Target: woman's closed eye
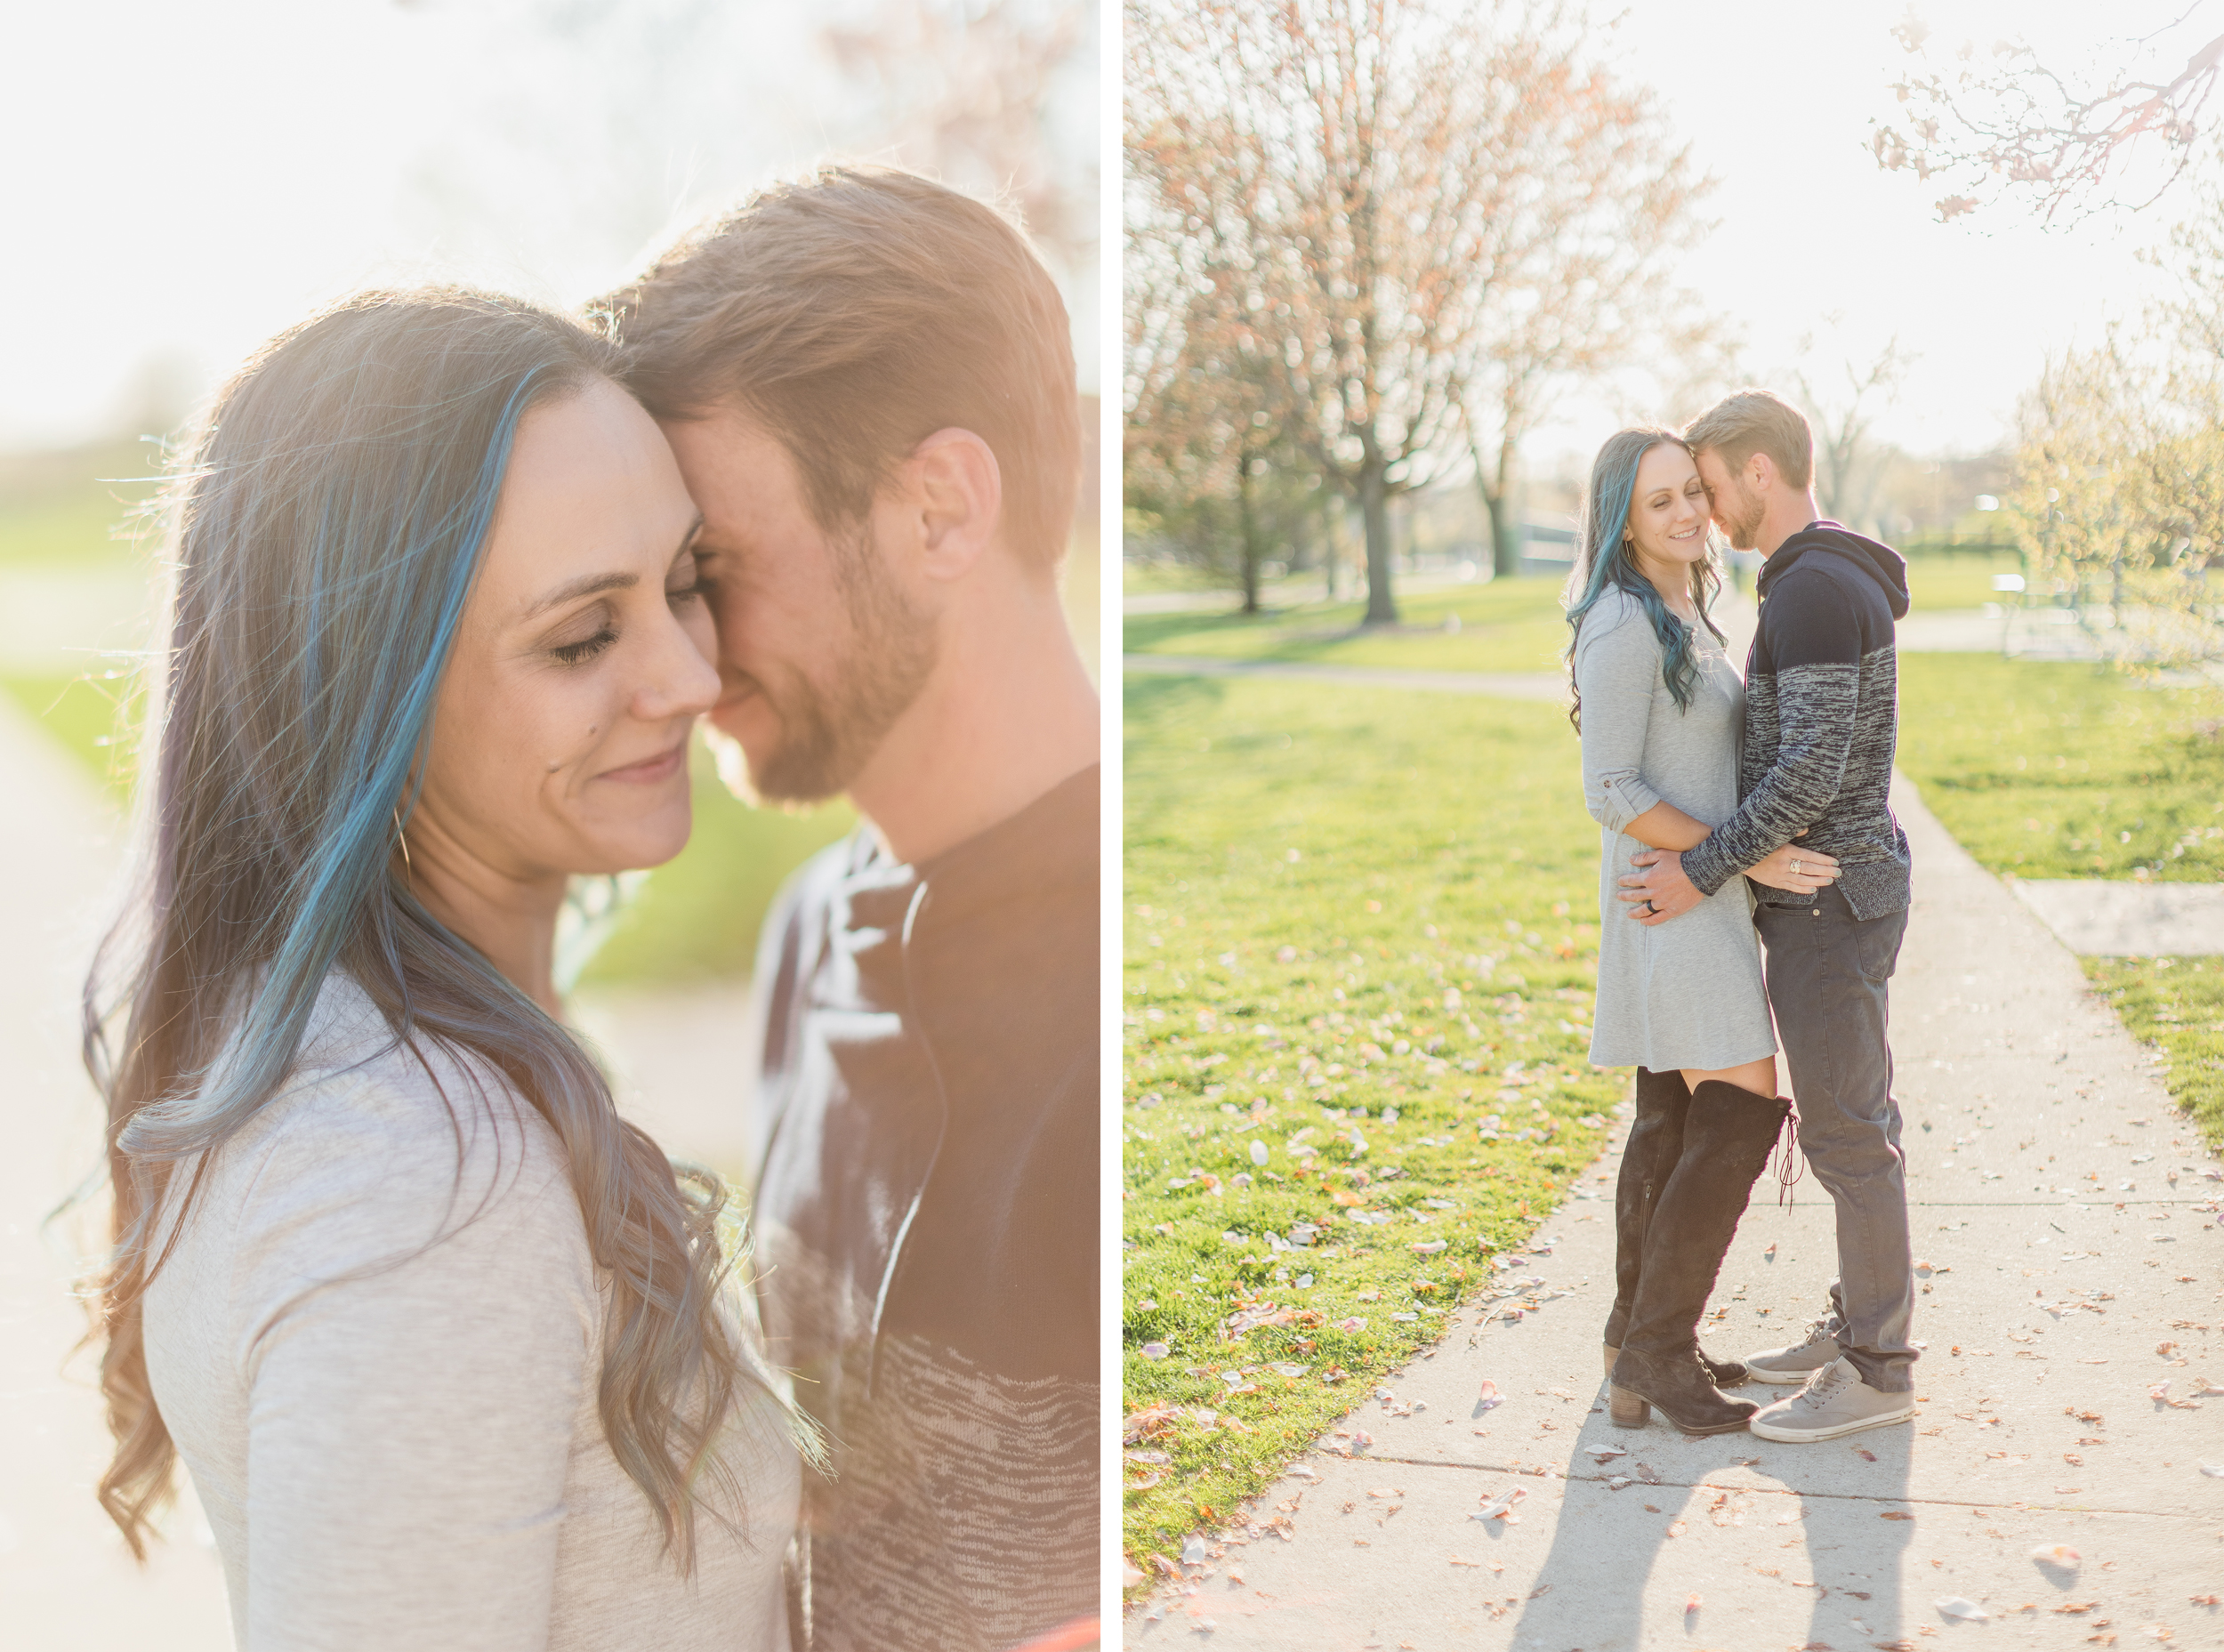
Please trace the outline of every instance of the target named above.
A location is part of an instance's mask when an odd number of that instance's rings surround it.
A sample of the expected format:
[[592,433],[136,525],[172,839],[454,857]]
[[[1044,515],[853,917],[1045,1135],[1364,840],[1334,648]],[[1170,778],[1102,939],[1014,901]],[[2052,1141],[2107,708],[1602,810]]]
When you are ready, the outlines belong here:
[[554,635],[544,645],[547,656],[564,666],[581,665],[600,654],[618,640],[614,605],[606,600],[592,603],[554,629]]
[[616,631],[606,623],[591,635],[571,642],[552,645],[549,651],[553,657],[567,665],[581,665],[600,654],[617,640]]

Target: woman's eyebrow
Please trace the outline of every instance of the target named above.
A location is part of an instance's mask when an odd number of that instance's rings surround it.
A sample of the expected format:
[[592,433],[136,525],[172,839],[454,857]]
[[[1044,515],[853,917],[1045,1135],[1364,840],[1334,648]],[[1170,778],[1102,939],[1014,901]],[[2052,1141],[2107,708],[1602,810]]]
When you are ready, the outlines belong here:
[[534,601],[525,611],[524,617],[529,619],[573,600],[614,590],[630,589],[640,583],[638,575],[626,572],[610,572],[583,576],[560,584]]

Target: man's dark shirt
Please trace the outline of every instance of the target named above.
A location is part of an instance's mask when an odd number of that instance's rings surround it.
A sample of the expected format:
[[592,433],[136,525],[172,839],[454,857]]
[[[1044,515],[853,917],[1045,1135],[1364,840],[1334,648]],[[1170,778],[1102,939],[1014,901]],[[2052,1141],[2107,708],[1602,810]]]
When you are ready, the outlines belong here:
[[766,989],[761,1092],[768,1140],[754,1205],[759,1293],[771,1359],[798,1374],[798,1400],[826,1432],[830,1474],[807,1478],[798,1592],[813,1652],[891,1652],[913,1647],[996,1652],[1098,1609],[1099,769],[1092,765],[1005,821],[917,867],[898,864],[864,831],[821,853],[794,876],[769,922],[757,978]]
[[[1840,862],[1839,887],[1857,919],[1868,919],[1906,909],[1911,898],[1911,860],[1906,838],[1888,802],[1897,733],[1896,620],[1910,608],[1904,559],[1893,549],[1823,519],[1798,531],[1768,558],[1759,579],[1760,618],[1747,666],[1738,810],[1680,859],[1686,876],[1706,895],[1789,842],[1832,855]],[[1755,892],[1769,904],[1809,904],[1805,895],[1762,887]]]

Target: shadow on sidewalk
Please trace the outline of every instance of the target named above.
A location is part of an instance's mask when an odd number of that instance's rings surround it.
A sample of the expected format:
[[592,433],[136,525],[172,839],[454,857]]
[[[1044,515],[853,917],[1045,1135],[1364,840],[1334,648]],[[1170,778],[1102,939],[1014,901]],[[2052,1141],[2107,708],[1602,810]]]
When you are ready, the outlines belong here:
[[[1914,1511],[1906,1500],[1911,1479],[1914,1428],[1909,1423],[1867,1430],[1845,1439],[1809,1446],[1771,1446],[1771,1461],[1784,1490],[1797,1496],[1801,1509],[1806,1559],[1817,1591],[1808,1640],[1828,1641],[1849,1616],[1859,1618],[1873,1640],[1891,1641],[1910,1630],[1902,1584],[1903,1559],[1914,1531]],[[1862,1475],[1863,1492],[1799,1495],[1823,1474],[1801,1475],[1800,1465],[1812,1460],[1817,1468],[1865,1450],[1877,1458],[1876,1470]]]
[[[1553,1538],[1510,1644],[1579,1646],[1602,1652],[1676,1644],[1720,1645],[1733,1612],[1784,1587],[1812,1588],[1808,1642],[1844,1644],[1850,1617],[1859,1618],[1867,1640],[1888,1642],[1902,1633],[1901,1561],[1914,1523],[1906,1516],[1914,1435],[1900,1426],[1806,1447],[1773,1444],[1745,1433],[1686,1438],[1656,1417],[1643,1430],[1616,1430],[1607,1421],[1603,1382],[1596,1411],[1587,1419],[1566,1462],[1563,1504]],[[1863,1462],[1859,1495],[1821,1489],[1857,1450],[1874,1454],[1874,1468]],[[1655,1623],[1646,1625],[1647,1589],[1664,1563],[1678,1569],[1653,1592]],[[1705,1597],[1698,1614],[1673,1616],[1691,1593]],[[1614,1447],[1628,1454],[1599,1466],[1591,1447]],[[1608,1483],[1617,1474],[1630,1479],[1618,1491]],[[1756,1388],[1748,1398],[1775,1397]]]

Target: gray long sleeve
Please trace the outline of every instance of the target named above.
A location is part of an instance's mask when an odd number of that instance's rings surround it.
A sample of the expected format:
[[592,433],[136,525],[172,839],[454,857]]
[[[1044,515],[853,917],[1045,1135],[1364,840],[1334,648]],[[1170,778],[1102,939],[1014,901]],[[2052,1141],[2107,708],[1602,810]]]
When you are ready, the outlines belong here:
[[159,1407],[192,1473],[224,1559],[238,1643],[251,1652],[407,1647],[414,1652],[517,1652],[707,1643],[758,1649],[786,1646],[778,1569],[798,1492],[795,1456],[776,1417],[737,1418],[733,1467],[747,1495],[753,1548],[722,1539],[708,1516],[697,1522],[705,1550],[696,1578],[682,1578],[664,1553],[649,1503],[610,1454],[597,1414],[603,1296],[562,1148],[549,1126],[496,1079],[435,1055],[432,1077],[404,1052],[381,1052],[359,1019],[326,1047],[333,1059],[214,1152],[190,1217],[145,1301],[149,1367]]
[[1736,814],[1681,858],[1682,871],[1702,893],[1710,894],[1813,826],[1837,799],[1855,734],[1860,674],[1858,664],[1812,664],[1783,668],[1774,674],[1774,701],[1780,729],[1776,760],[1742,802]]
[[1661,801],[1642,773],[1654,694],[1665,691],[1662,673],[1663,651],[1640,608],[1616,592],[1605,598],[1586,616],[1574,648],[1574,674],[1582,710],[1581,744],[1585,803],[1591,818],[1616,834]]

